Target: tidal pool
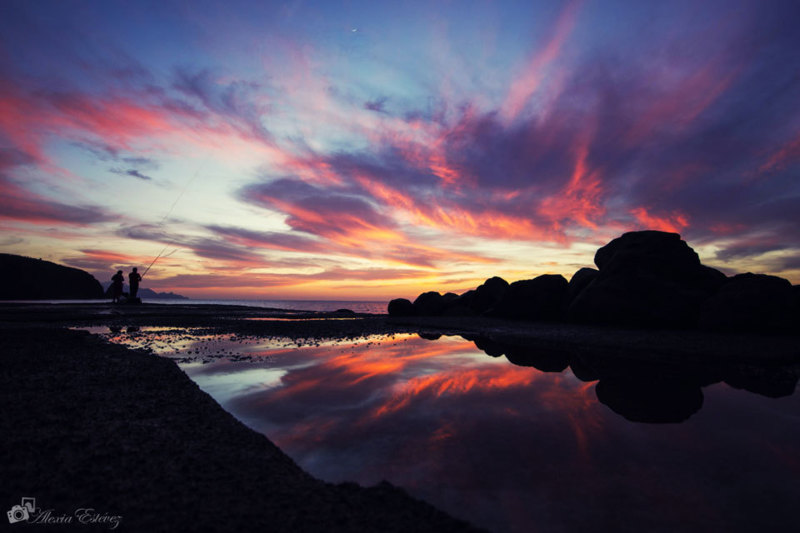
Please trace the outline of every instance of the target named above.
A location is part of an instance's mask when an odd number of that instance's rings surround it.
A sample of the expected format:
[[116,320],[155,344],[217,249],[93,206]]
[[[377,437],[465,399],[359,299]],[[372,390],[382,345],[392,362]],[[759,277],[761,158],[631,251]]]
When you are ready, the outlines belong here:
[[199,331],[144,328],[130,332],[104,333],[110,340],[153,350],[157,354],[173,358],[192,379],[238,419],[267,436],[310,474],[330,482],[354,481],[367,486],[388,481],[458,517],[493,531],[777,531],[797,528],[796,504],[800,499],[800,402],[795,392],[797,367],[683,367],[673,364],[635,364],[624,358],[597,359],[451,336],[427,340],[416,335],[402,334],[308,344],[280,339],[205,334]]

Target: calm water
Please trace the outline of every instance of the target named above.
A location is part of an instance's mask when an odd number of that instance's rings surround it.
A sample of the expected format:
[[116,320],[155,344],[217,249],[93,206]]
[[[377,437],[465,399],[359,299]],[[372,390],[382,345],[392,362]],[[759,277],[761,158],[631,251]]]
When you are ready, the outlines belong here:
[[[288,341],[223,336],[201,337],[186,333],[153,329],[114,336],[112,340],[150,348],[177,360],[186,373],[236,417],[267,436],[311,474],[331,482],[350,480],[368,485],[387,480],[453,514],[494,531],[786,531],[798,528],[796,505],[800,498],[800,401],[794,392],[796,369],[723,370],[688,371],[671,367],[634,371],[620,361],[589,362],[556,353],[545,354],[478,342],[492,354],[507,352],[507,357],[493,357],[460,336],[427,341],[415,335],[375,336],[348,343],[335,342],[299,347]],[[716,381],[722,377],[739,388]]]
[[[353,301],[347,300],[343,301],[323,300],[259,300],[225,299],[184,299],[162,298],[143,298],[143,303],[173,305],[196,305],[201,304],[224,305],[239,305],[253,307],[313,311],[334,311],[340,309],[349,309],[357,313],[386,314],[388,303],[384,301]],[[58,304],[69,303],[97,303],[105,300],[11,300],[5,302],[10,303]]]

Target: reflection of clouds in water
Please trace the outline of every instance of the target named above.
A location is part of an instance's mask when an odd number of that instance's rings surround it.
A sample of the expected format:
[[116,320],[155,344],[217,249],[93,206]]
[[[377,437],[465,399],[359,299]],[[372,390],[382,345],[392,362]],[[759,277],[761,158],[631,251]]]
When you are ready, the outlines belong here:
[[[533,523],[545,530],[613,530],[650,529],[747,530],[761,524],[766,515],[784,523],[800,492],[792,482],[800,475],[799,399],[794,395],[777,400],[732,389],[720,381],[768,395],[791,394],[797,377],[789,370],[698,366],[690,368],[668,361],[633,364],[631,359],[586,353],[580,355],[476,340],[495,356],[489,357],[471,342],[448,336],[432,342],[413,335],[368,336],[355,343],[335,342],[301,347],[262,340],[249,346],[256,357],[245,363],[216,358],[211,364],[189,363],[181,367],[238,418],[266,435],[313,475],[332,482],[350,480],[369,485],[385,479],[460,517],[496,531],[528,531]],[[651,419],[691,418],[681,424],[634,424],[622,417]],[[691,400],[702,387],[703,409],[695,414],[697,401],[674,402],[676,390]]]
[[[585,453],[586,432],[592,430],[593,424],[579,425],[582,411],[595,408],[590,388],[568,374],[545,376],[534,369],[512,366],[502,360],[490,359],[479,353],[471,342],[453,339],[431,342],[415,338],[401,338],[369,348],[358,348],[324,357],[315,364],[291,370],[283,377],[283,387],[245,395],[233,401],[231,408],[249,419],[261,416],[269,427],[280,421],[290,424],[269,434],[280,446],[296,451],[295,457],[309,457],[316,461],[326,453],[330,460],[323,465],[331,479],[342,480],[358,471],[369,478],[391,470],[402,477],[404,486],[416,485],[431,472],[461,455],[451,450],[476,442],[495,442],[499,449],[506,442],[524,441],[531,437],[523,427],[538,424],[552,425],[548,439],[570,441],[560,443],[558,448],[574,450],[576,456]],[[354,447],[359,449],[359,464],[355,470],[342,455],[351,455]],[[560,419],[557,425],[551,422],[554,416]],[[508,425],[511,419],[521,426]],[[426,465],[415,475],[421,464]]]

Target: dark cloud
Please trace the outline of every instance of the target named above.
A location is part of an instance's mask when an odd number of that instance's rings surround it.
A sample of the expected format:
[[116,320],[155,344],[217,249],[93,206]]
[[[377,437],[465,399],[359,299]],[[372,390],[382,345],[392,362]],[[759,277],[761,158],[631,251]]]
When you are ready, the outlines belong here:
[[116,217],[101,207],[89,205],[70,205],[56,201],[34,194],[12,181],[0,175],[0,218],[40,224],[49,224],[53,223],[83,225],[114,220]]
[[37,163],[37,159],[33,156],[21,150],[14,148],[0,148],[0,171],[18,166],[32,165]]
[[370,228],[379,229],[390,229],[395,225],[389,218],[381,214],[363,197],[347,194],[338,194],[326,189],[319,188],[298,180],[285,178],[270,182],[247,186],[239,192],[241,198],[252,203],[272,208],[276,207],[288,213],[287,224],[297,231],[328,237],[342,236]]
[[163,243],[168,247],[189,250],[199,257],[233,263],[252,264],[260,264],[265,261],[264,257],[252,251],[253,247],[233,242],[228,238],[221,238],[199,237],[169,232],[160,225],[144,225],[126,226],[116,230],[116,235],[125,238],[158,242]]
[[135,169],[129,169],[125,170],[116,168],[113,168],[109,171],[115,174],[126,176],[130,176],[142,180],[147,181],[151,181],[152,179],[151,177],[143,174]]
[[775,242],[759,242],[756,238],[748,242],[741,242],[722,249],[716,252],[715,257],[720,260],[727,261],[743,258],[755,258],[768,252],[784,250],[790,247],[789,245]]
[[196,256],[209,259],[240,263],[253,263],[255,264],[264,263],[264,258],[242,246],[238,246],[221,240],[206,238],[190,239],[178,244],[182,247],[189,248]]
[[382,97],[374,100],[368,101],[364,103],[364,109],[381,113],[385,113],[385,106],[388,99],[387,97]]
[[[186,68],[176,68],[174,74],[173,88],[192,101],[200,104],[201,108],[220,116],[226,117],[231,124],[235,125],[244,133],[266,142],[272,142],[272,134],[266,129],[259,118],[270,110],[267,106],[256,104],[253,95],[266,89],[260,84],[253,81],[239,80],[224,83],[219,81],[219,77],[207,69],[197,70]],[[190,112],[196,109],[190,104],[188,108]],[[186,104],[175,103],[179,107]]]
[[168,234],[160,225],[139,224],[131,226],[124,226],[118,229],[115,233],[119,237],[137,240],[143,240],[165,242],[171,242],[174,237]]
[[301,235],[285,232],[276,232],[272,231],[264,232],[254,231],[241,228],[216,226],[217,225],[207,226],[208,229],[216,234],[239,243],[243,245],[264,248],[270,248],[293,251],[314,252],[318,252],[326,250],[324,244],[314,239]]

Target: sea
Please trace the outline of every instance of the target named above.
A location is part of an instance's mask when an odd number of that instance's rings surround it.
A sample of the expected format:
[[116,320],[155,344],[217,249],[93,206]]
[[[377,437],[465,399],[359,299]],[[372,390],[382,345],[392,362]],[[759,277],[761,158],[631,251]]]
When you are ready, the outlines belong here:
[[272,308],[303,311],[335,311],[341,309],[348,309],[358,313],[385,314],[387,311],[388,301],[334,300],[258,300],[236,299],[187,299],[153,298],[142,300],[146,303],[152,303],[173,305],[177,304],[218,305],[237,305],[262,308]]
[[[387,310],[388,302],[384,301],[340,300],[272,300],[238,299],[192,299],[170,298],[142,298],[143,303],[171,305],[235,305],[262,308],[270,308],[297,311],[335,311],[341,309],[348,309],[356,313],[385,314]],[[97,303],[105,300],[10,300],[3,303],[57,304],[74,303]]]
[[[368,487],[385,480],[459,518],[494,533],[563,532],[737,532],[797,530],[797,503],[800,499],[800,397],[796,392],[797,365],[682,367],[673,361],[644,366],[620,353],[589,357],[576,353],[467,339],[458,336],[402,333],[307,342],[186,328],[145,327],[121,331],[98,325],[87,330],[124,345],[144,349],[173,360],[201,388],[241,422],[263,434],[312,475],[329,483],[355,482]],[[351,302],[263,301],[255,305],[285,307],[292,303],[305,308],[355,307]]]

